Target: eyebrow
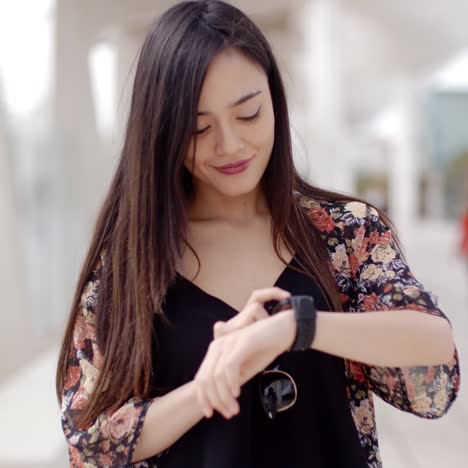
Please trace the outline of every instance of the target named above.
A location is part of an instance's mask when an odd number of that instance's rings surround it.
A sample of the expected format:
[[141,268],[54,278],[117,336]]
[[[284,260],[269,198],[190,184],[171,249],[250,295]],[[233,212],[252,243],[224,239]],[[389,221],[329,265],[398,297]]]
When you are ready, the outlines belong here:
[[[236,100],[235,102],[229,105],[229,107],[235,107],[242,104],[260,94],[261,94],[262,91],[258,90],[249,93]],[[211,113],[205,111],[201,111],[196,113],[199,116],[207,115]]]

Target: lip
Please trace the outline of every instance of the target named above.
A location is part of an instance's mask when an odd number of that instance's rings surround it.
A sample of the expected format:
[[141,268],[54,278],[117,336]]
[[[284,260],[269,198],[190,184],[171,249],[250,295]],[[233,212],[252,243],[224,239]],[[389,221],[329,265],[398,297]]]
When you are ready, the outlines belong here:
[[226,169],[235,168],[243,165],[250,161],[253,158],[249,158],[249,159],[239,161],[239,162],[229,164],[219,167],[215,167],[218,169]]
[[254,156],[251,157],[251,158],[234,163],[229,164],[219,167],[215,167],[215,169],[224,174],[229,175],[237,174],[242,172],[246,170]]

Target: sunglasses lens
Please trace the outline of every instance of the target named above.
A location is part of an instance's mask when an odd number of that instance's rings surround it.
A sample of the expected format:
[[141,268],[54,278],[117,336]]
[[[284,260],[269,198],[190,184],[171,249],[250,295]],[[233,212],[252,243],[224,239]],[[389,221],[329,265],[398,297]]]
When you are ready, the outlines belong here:
[[271,372],[260,375],[260,391],[262,403],[268,416],[272,419],[278,411],[282,411],[290,407],[294,402],[296,398],[296,392],[295,387],[290,377],[282,373]]

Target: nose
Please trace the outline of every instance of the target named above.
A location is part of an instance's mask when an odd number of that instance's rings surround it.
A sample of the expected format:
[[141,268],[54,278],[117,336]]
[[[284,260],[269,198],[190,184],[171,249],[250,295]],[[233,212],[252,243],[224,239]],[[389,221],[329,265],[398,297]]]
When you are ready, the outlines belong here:
[[241,136],[237,130],[231,125],[226,124],[224,125],[219,125],[216,132],[216,137],[215,150],[216,154],[220,156],[227,155],[233,155],[241,153],[244,149],[244,143]]

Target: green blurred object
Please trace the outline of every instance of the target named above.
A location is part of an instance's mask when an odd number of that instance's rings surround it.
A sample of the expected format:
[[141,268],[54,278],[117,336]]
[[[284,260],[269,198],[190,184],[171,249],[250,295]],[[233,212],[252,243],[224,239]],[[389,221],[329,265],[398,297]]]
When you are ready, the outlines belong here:
[[468,151],[468,92],[455,91],[438,91],[430,94],[428,101],[428,108],[429,128],[432,139],[432,159],[433,165],[440,169],[447,167],[448,163],[459,157],[461,153]]
[[360,172],[356,176],[356,188],[358,196],[368,201],[376,206],[380,209],[386,212],[388,211],[389,183],[389,177],[387,173],[379,172],[380,173]]
[[468,197],[468,150],[466,150],[459,155],[459,156],[448,163],[446,168],[445,177],[446,209],[450,215],[450,216],[457,217],[462,206],[464,206],[465,201]]
[[429,128],[432,139],[432,167],[444,174],[444,211],[448,218],[456,218],[467,195],[468,175],[468,92],[460,91],[436,91],[431,94],[428,100],[428,108]]

